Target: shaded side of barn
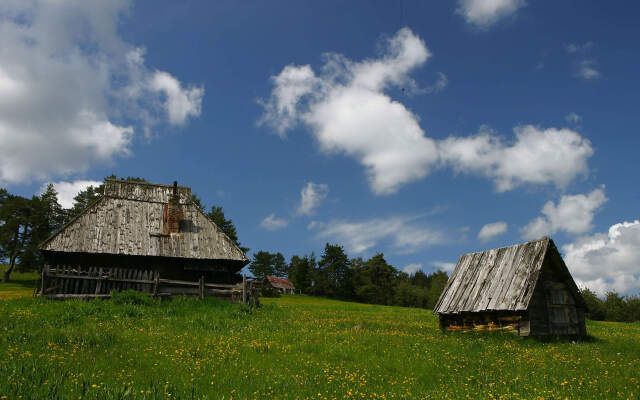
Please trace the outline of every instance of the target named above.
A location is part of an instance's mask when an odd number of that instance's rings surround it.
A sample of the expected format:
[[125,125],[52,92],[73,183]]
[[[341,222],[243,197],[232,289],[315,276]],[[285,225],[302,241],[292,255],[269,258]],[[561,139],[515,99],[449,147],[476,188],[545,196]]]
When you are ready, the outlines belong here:
[[502,329],[511,330],[523,336],[534,335],[586,335],[585,318],[585,303],[561,256],[552,240],[547,237],[516,245],[482,252],[465,254],[461,256],[434,310],[439,316],[441,330],[463,330],[470,329],[481,330]]
[[40,294],[51,297],[105,297],[113,290],[135,289],[151,292],[158,295],[185,294],[201,295],[214,294],[242,297],[239,291],[244,279],[237,273],[250,261],[240,248],[229,238],[193,203],[190,188],[178,186],[106,179],[104,195],[44,242],[40,248],[45,260]]

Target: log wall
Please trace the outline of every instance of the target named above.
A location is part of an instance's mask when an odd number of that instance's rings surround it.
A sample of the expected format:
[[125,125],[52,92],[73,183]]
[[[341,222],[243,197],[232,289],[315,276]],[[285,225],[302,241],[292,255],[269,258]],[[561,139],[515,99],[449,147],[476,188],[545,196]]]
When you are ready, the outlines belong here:
[[230,284],[207,282],[204,275],[197,281],[190,281],[161,278],[160,272],[151,269],[92,267],[72,265],[45,265],[41,274],[41,282],[38,294],[43,297],[55,299],[82,298],[86,299],[97,298],[110,298],[112,291],[134,290],[151,294],[155,297],[167,297],[177,295],[182,295],[204,297],[215,297],[234,302],[242,302],[253,305],[258,305],[258,288],[244,278],[242,283]]

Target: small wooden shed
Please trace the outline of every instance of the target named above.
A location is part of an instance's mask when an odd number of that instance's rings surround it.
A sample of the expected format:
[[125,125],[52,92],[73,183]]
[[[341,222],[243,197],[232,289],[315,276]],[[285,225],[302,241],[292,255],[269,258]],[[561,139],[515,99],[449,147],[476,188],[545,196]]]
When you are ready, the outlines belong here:
[[535,335],[586,335],[585,318],[586,305],[560,254],[552,240],[546,236],[540,239],[511,246],[481,252],[465,254],[461,256],[434,309],[434,313],[439,315],[440,326],[442,330],[490,329],[505,329],[512,330],[522,336]]
[[295,294],[295,287],[291,281],[287,278],[283,278],[274,276],[267,276],[266,279],[268,284],[273,288],[283,293],[290,294]]
[[239,294],[237,284],[244,279],[237,273],[250,261],[243,251],[193,203],[190,188],[180,186],[105,179],[104,195],[40,245],[45,264],[42,274],[41,294],[50,297],[107,297],[111,290],[133,289],[168,295],[175,294],[231,294],[235,289],[237,297],[246,299],[248,293]]

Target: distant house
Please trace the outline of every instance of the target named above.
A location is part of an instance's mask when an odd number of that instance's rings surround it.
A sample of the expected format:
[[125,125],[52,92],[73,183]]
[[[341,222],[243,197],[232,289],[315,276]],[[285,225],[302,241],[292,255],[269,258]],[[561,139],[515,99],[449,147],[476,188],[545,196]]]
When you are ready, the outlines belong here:
[[[227,293],[235,290],[232,286],[243,279],[238,273],[250,261],[243,251],[193,203],[190,188],[179,186],[106,179],[103,196],[40,245],[45,262],[40,293],[50,297],[107,297],[111,290],[132,289],[163,294],[198,294],[202,296]],[[240,299],[247,294],[240,292]]]
[[295,287],[289,279],[272,276],[267,276],[267,283],[273,288],[283,293],[291,294],[295,294]]
[[585,318],[585,303],[561,256],[552,240],[546,236],[540,239],[512,246],[475,253],[465,254],[461,256],[434,309],[434,313],[439,315],[440,327],[444,330],[473,329],[510,329],[522,336],[535,335],[586,335]]

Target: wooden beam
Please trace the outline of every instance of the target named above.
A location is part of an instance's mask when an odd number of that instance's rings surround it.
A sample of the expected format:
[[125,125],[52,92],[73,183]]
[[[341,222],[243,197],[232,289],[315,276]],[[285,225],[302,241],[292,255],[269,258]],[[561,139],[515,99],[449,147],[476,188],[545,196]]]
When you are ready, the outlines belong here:
[[246,304],[247,304],[247,286],[246,275],[244,274],[242,275],[243,279],[242,287],[243,299],[243,303]]
[[154,280],[153,295],[154,297],[158,297],[159,278],[160,273],[156,271],[155,274]]

